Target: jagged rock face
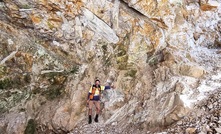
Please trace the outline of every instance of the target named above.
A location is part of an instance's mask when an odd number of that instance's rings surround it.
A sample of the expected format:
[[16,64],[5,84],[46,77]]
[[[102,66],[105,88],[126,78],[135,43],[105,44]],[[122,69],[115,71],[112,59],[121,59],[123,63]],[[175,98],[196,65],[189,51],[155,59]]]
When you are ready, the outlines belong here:
[[113,92],[107,92],[106,99],[101,117],[102,127],[110,126],[115,127],[114,132],[108,128],[104,131],[118,133],[126,132],[140,132],[156,130],[156,128],[167,126],[183,118],[192,108],[194,104],[206,97],[205,92],[219,88],[220,69],[221,65],[220,59],[221,29],[221,0],[180,1],[176,0],[164,0],[160,1],[148,0],[144,1],[134,0],[67,0],[63,1],[57,0],[41,0],[37,1],[15,0],[2,0],[0,4],[0,39],[1,43],[0,66],[0,112],[2,116],[0,123],[0,132],[5,133],[38,133],[51,131],[59,133],[68,132],[75,129],[87,133],[88,126],[82,127],[78,124],[84,124],[87,120],[87,110],[85,106],[88,89],[97,76],[104,85],[107,81],[114,84],[116,88]]

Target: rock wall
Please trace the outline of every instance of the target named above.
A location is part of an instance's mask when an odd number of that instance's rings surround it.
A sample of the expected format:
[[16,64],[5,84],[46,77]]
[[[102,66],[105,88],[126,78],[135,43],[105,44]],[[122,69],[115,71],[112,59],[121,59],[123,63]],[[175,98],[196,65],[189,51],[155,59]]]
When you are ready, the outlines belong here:
[[163,127],[169,126],[185,117],[195,104],[207,97],[206,92],[218,89],[220,86],[219,81],[221,64],[220,59],[221,29],[221,0],[215,0],[186,1],[168,0],[157,1],[151,0],[142,1],[134,0],[42,0],[38,1],[14,0],[2,0],[0,4],[0,50],[0,111],[1,115],[0,122],[0,133],[65,133],[75,131],[88,133],[90,127],[86,126],[87,118],[86,98],[89,87],[97,76],[102,84],[113,83],[116,88],[106,94],[101,119],[102,128],[110,126],[116,129],[106,128],[104,132],[123,133],[129,132],[155,131]]

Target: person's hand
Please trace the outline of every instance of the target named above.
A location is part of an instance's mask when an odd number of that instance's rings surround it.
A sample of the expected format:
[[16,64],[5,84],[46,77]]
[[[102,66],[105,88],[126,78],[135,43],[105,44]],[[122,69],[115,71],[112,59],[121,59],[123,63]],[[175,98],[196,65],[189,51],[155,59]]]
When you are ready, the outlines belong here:
[[110,88],[115,89],[115,86],[113,85],[110,86],[112,87]]

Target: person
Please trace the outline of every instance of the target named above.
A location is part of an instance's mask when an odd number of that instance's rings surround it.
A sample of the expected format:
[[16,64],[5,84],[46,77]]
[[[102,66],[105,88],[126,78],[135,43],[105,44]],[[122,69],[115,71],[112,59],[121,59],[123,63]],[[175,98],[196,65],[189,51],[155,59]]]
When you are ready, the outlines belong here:
[[100,84],[100,80],[96,79],[98,80],[95,80],[95,84],[90,87],[87,99],[87,103],[89,108],[88,114],[89,118],[88,123],[91,124],[92,122],[92,108],[94,104],[96,108],[96,115],[94,121],[97,122],[98,122],[98,119],[100,111],[100,106],[101,92],[104,90],[111,89],[111,86],[110,85],[106,86],[101,86]]

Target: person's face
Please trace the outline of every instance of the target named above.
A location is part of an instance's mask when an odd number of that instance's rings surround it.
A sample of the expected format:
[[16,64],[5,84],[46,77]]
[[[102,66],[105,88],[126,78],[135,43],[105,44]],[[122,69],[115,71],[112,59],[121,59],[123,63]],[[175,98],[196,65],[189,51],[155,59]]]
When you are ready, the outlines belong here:
[[95,84],[98,85],[101,83],[98,81],[96,81]]

